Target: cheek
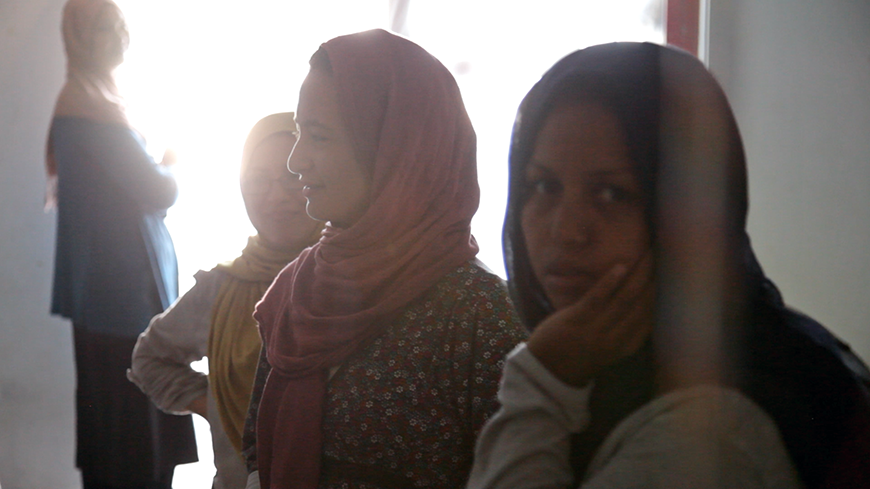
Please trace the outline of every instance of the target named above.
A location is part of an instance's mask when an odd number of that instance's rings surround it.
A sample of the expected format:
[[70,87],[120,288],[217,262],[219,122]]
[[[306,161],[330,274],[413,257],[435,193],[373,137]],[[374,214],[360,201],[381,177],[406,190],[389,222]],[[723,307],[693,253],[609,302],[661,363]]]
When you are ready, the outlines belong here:
[[371,190],[371,181],[359,166],[355,160],[345,160],[340,169],[334,169],[333,176],[334,186],[332,195],[336,202],[343,207],[347,207],[358,210],[366,208],[368,203]]
[[258,228],[262,226],[265,220],[265,214],[264,210],[260,204],[254,199],[245,199],[245,206],[247,213],[249,219],[254,226]]

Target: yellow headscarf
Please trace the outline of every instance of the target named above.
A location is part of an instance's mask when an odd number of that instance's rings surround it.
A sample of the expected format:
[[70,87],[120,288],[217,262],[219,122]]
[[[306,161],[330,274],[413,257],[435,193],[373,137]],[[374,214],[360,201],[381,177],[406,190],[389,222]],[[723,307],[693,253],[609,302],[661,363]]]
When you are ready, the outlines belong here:
[[[207,353],[209,361],[209,382],[224,430],[237,451],[241,452],[241,438],[261,346],[261,342],[256,322],[252,316],[255,304],[259,301],[277,274],[306,247],[318,241],[323,226],[318,226],[303,247],[289,251],[278,251],[266,248],[259,241],[258,237],[251,237],[241,255],[232,262],[215,267],[229,275],[219,290],[213,310]],[[255,125],[247,139],[242,161],[243,174],[254,148],[269,136],[276,133],[296,131],[292,112],[269,115]]]

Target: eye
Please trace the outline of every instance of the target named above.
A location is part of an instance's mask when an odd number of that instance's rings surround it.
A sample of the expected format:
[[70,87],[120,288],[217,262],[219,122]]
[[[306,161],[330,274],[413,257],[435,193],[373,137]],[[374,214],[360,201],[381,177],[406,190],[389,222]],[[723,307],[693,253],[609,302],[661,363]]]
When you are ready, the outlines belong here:
[[527,190],[530,194],[549,195],[559,193],[562,189],[562,185],[556,178],[545,178],[532,179],[526,184]]
[[297,144],[302,140],[304,135],[304,139],[312,143],[322,143],[328,139],[324,133],[317,127],[310,127],[306,130],[303,130],[302,127],[297,124],[297,128],[294,134],[297,139]]
[[636,197],[633,192],[619,185],[607,184],[603,184],[593,191],[595,198],[600,204],[607,205],[631,202]]
[[620,196],[619,190],[612,186],[605,186],[598,190],[598,199],[602,202],[608,203],[612,203],[618,200]]
[[322,143],[328,140],[328,134],[316,127],[310,128],[306,131],[304,133],[300,130],[297,136],[301,139],[303,135],[312,143],[319,144],[317,143]]

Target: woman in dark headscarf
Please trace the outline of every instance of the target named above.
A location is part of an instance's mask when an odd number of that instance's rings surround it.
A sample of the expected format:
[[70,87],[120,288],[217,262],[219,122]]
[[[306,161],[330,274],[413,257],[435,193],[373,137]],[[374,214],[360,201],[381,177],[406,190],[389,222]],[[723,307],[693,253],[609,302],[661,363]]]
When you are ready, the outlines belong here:
[[166,209],[174,203],[177,191],[173,176],[147,154],[140,136],[129,126],[112,72],[122,62],[128,39],[123,15],[111,0],[69,0],[63,11],[63,36],[67,57],[67,79],[57,101],[49,135],[46,160],[49,179],[58,183],[48,194],[49,203],[56,201],[58,217],[54,279],[51,312],[70,319],[73,323],[76,373],[76,465],[81,469],[84,488],[131,487],[170,487],[174,465],[196,461],[196,450],[191,418],[162,414],[125,376],[136,337],[147,327],[149,319],[171,304],[178,292],[175,250],[163,221]]
[[508,357],[501,394],[502,410],[488,423],[478,443],[470,488],[595,487],[867,487],[870,483],[870,418],[866,366],[817,322],[786,307],[774,285],[761,272],[744,229],[748,205],[744,153],[736,122],[722,90],[698,60],[684,52],[651,44],[617,43],[580,50],[559,61],[528,94],[518,112],[510,155],[510,188],[504,242],[510,289],[521,316],[534,334]]
[[469,227],[480,200],[476,171],[476,138],[454,78],[440,62],[414,43],[380,29],[336,38],[322,45],[301,88],[298,109],[299,140],[287,164],[301,178],[309,216],[328,222],[322,239],[281,272],[256,310],[268,362],[260,373],[271,371],[264,387],[255,388],[252,408],[257,409],[256,456],[262,488],[312,488],[463,487],[471,466],[474,440],[485,420],[495,411],[501,359],[524,335],[501,281],[474,259],[478,249]]

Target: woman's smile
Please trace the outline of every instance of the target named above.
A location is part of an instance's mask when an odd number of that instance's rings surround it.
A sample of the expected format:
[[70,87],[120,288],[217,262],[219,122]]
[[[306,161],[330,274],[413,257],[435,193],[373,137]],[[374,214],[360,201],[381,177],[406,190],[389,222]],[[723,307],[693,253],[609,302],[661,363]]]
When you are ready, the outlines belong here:
[[331,222],[335,227],[346,228],[352,226],[365,212],[369,205],[371,177],[362,162],[357,161],[351,138],[341,113],[334,81],[331,76],[315,71],[310,72],[302,86],[296,116],[299,138],[287,162],[287,168],[299,176],[303,194],[308,200],[307,211],[312,218]]
[[302,191],[304,196],[309,199],[320,190],[324,189],[323,185],[313,185],[309,184],[304,186]]

